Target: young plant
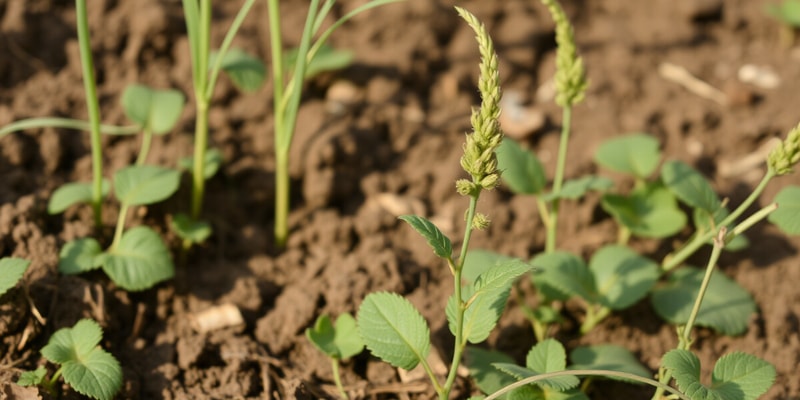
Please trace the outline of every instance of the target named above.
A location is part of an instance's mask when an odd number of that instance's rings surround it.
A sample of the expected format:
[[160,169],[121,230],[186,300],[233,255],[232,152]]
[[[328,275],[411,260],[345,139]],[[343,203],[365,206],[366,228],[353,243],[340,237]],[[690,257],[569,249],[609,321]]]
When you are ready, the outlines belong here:
[[[479,343],[487,338],[499,319],[508,297],[512,283],[519,276],[531,270],[532,266],[518,260],[505,260],[495,264],[481,265],[482,271],[465,271],[465,263],[469,255],[468,248],[473,229],[484,229],[489,222],[486,216],[475,211],[481,191],[494,189],[499,183],[499,173],[495,152],[503,138],[497,119],[499,114],[500,87],[497,66],[497,59],[491,39],[482,24],[466,10],[456,7],[458,13],[476,33],[481,57],[479,88],[482,100],[480,108],[473,109],[471,117],[473,133],[467,136],[460,165],[470,176],[472,180],[462,179],[456,182],[458,193],[469,198],[464,235],[459,256],[454,258],[451,240],[440,231],[433,223],[422,217],[410,215],[400,217],[425,238],[437,256],[446,261],[453,277],[454,291],[447,304],[445,312],[450,330],[454,337],[453,357],[447,377],[443,383],[435,376],[427,359],[430,348],[430,332],[426,321],[408,300],[396,294],[385,292],[372,293],[365,298],[357,314],[359,332],[366,346],[374,355],[395,366],[409,370],[421,365],[430,379],[440,400],[448,399],[467,343]],[[466,272],[478,278],[466,285],[462,280]]]
[[58,395],[55,385],[60,377],[76,391],[86,396],[100,400],[112,400],[122,385],[122,371],[119,363],[115,357],[101,348],[99,344],[102,339],[102,329],[96,322],[90,319],[82,319],[71,328],[63,328],[55,332],[50,338],[47,345],[41,349],[41,353],[47,360],[59,366],[51,378],[47,380],[47,369],[42,365],[35,370],[22,373],[17,383],[23,386],[41,386],[54,396]]
[[[334,30],[353,17],[371,8],[401,0],[373,0],[358,7],[335,22],[314,41],[313,37],[317,34],[336,0],[327,0],[320,6],[320,0],[311,0],[298,49],[287,55],[285,63],[280,20],[279,0],[267,0],[268,5],[273,86],[273,99],[275,154],[276,165],[275,174],[276,182],[275,223],[274,232],[277,246],[284,246],[288,236],[288,220],[290,183],[288,165],[291,142],[294,133],[304,79],[323,68],[331,68],[342,64],[342,56],[323,46]],[[290,72],[284,73],[285,66]],[[322,57],[315,62],[317,56]]]
[[322,315],[317,319],[313,328],[306,329],[306,336],[311,343],[331,359],[331,365],[335,384],[340,394],[343,399],[350,399],[342,384],[339,369],[339,361],[346,360],[362,352],[364,348],[364,344],[359,335],[355,319],[350,314],[346,313],[339,316],[334,326],[331,320],[327,315]]
[[16,286],[16,285],[23,276],[30,264],[30,261],[18,258],[7,257],[0,259],[0,297],[2,297],[7,291]]

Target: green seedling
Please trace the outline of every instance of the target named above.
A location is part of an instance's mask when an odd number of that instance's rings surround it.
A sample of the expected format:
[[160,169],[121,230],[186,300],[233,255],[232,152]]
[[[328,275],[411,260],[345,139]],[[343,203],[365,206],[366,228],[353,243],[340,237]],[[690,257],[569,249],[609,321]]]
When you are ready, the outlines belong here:
[[359,335],[356,321],[350,314],[346,313],[339,316],[334,326],[331,320],[327,315],[322,315],[317,319],[313,328],[306,329],[306,336],[311,343],[330,358],[333,372],[334,381],[339,392],[342,398],[350,399],[342,384],[339,369],[339,362],[350,358],[362,352],[364,348],[364,344]]
[[[458,13],[476,33],[481,57],[479,88],[482,100],[480,108],[473,109],[471,118],[473,133],[467,136],[464,154],[461,159],[461,166],[470,176],[472,180],[462,179],[456,182],[457,192],[469,198],[464,236],[458,258],[454,258],[452,243],[433,223],[422,217],[410,215],[400,217],[427,240],[436,255],[446,262],[453,276],[454,291],[445,308],[449,328],[454,337],[453,356],[448,374],[443,383],[436,377],[427,360],[430,349],[430,330],[425,320],[408,300],[396,294],[386,292],[372,293],[365,298],[357,314],[359,332],[366,346],[372,354],[397,367],[410,370],[420,365],[428,375],[439,398],[443,400],[449,398],[466,344],[483,342],[496,325],[504,308],[514,280],[532,269],[530,265],[519,260],[507,259],[495,264],[479,265],[480,270],[465,271],[469,243],[473,230],[485,228],[489,223],[487,217],[476,212],[478,199],[482,191],[492,189],[500,183],[495,151],[503,137],[497,119],[499,112],[500,89],[497,67],[497,59],[491,39],[482,24],[466,10],[456,7]],[[475,277],[473,281],[464,284],[464,276]]]
[[318,35],[324,21],[336,0],[327,0],[320,6],[320,0],[311,0],[304,25],[301,39],[298,48],[288,53],[284,51],[280,20],[279,0],[268,0],[273,87],[273,100],[275,153],[276,165],[275,170],[276,184],[275,225],[274,229],[275,241],[278,246],[284,246],[288,236],[289,190],[290,186],[288,165],[289,161],[289,152],[295,128],[303,82],[307,78],[318,72],[343,66],[351,61],[347,53],[334,51],[324,45],[334,30],[353,17],[369,9],[401,0],[374,0],[363,4],[333,23],[328,29]]
[[41,386],[53,395],[58,396],[54,386],[60,377],[76,391],[85,396],[100,400],[112,400],[122,385],[122,371],[119,363],[114,356],[101,348],[99,344],[102,339],[102,329],[95,321],[88,319],[79,320],[72,328],[62,328],[54,333],[46,346],[42,348],[41,353],[47,360],[60,366],[51,378],[47,380],[47,370],[43,365],[33,371],[24,372],[19,378],[17,383],[23,386]]
[[20,281],[30,264],[30,261],[18,258],[13,258],[9,257],[0,259],[0,296],[3,296],[7,291],[16,286],[16,284]]

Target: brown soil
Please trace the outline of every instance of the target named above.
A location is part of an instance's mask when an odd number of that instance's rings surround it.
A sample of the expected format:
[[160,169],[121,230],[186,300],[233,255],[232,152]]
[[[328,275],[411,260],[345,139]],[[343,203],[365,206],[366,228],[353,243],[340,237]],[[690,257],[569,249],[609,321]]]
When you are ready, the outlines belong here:
[[[472,32],[452,11],[453,0],[413,0],[369,11],[333,34],[332,44],[355,51],[356,63],[344,71],[315,78],[307,87],[292,151],[291,237],[285,251],[272,247],[273,171],[269,84],[256,94],[242,95],[223,78],[216,89],[211,117],[211,141],[226,157],[222,171],[210,181],[204,214],[213,222],[215,233],[207,243],[192,250],[176,279],[140,293],[124,293],[99,273],[65,277],[56,272],[59,248],[67,241],[93,234],[89,207],[74,207],[62,215],[48,216],[45,206],[52,191],[64,182],[91,179],[88,135],[54,128],[17,133],[0,140],[0,254],[33,260],[25,279],[31,300],[47,322],[37,322],[22,288],[5,295],[0,310],[0,397],[23,398],[23,391],[11,383],[21,371],[43,363],[38,351],[54,331],[89,316],[105,327],[104,345],[124,365],[125,383],[119,398],[144,399],[241,398],[326,398],[334,394],[329,363],[302,334],[319,314],[353,312],[367,293],[383,289],[405,294],[430,322],[436,350],[448,359],[448,333],[442,310],[452,286],[447,270],[418,235],[396,219],[387,203],[432,217],[453,238],[461,228],[466,201],[453,190],[471,106],[476,104],[477,51]],[[733,175],[723,172],[771,138],[782,135],[799,120],[796,107],[800,85],[800,49],[782,43],[780,26],[762,12],[767,1],[723,0],[575,1],[565,1],[592,82],[585,102],[575,109],[568,178],[597,171],[591,156],[600,142],[625,132],[644,131],[658,137],[668,158],[682,159],[702,170],[734,205],[740,203],[760,177],[763,164]],[[86,117],[72,2],[9,0],[0,3],[0,125],[34,116]],[[779,379],[764,399],[800,399],[800,308],[798,239],[786,237],[764,223],[748,233],[750,249],[722,257],[721,268],[752,293],[760,309],[743,337],[723,337],[701,328],[695,347],[707,373],[723,353],[739,349],[766,359],[777,367]],[[191,93],[190,64],[180,1],[95,1],[89,5],[103,122],[127,124],[117,100],[126,85],[135,82]],[[553,101],[536,100],[554,71],[553,23],[538,1],[459,1],[487,24],[496,41],[505,93],[521,92],[550,122],[527,140],[552,172],[561,116]],[[676,344],[674,328],[658,320],[646,301],[612,316],[584,338],[569,324],[556,334],[570,348],[583,344],[612,343],[628,347],[654,372],[662,354]],[[490,230],[474,235],[474,245],[525,259],[542,250],[544,235],[533,201],[501,189],[484,195],[479,207],[494,220]],[[433,392],[423,379],[402,382],[395,370],[364,354],[343,365],[343,382],[360,398],[433,398]],[[560,247],[585,255],[616,238],[612,220],[599,209],[597,195],[565,207]],[[488,344],[521,359],[534,341],[530,327],[513,301]],[[156,140],[149,162],[168,166],[191,151],[194,108],[188,106],[175,133]],[[694,94],[658,74],[662,62],[680,65],[728,95],[728,107]],[[197,313],[230,302],[244,315],[245,325],[199,334],[190,325]],[[267,20],[264,2],[258,2],[235,44],[267,59]],[[188,182],[171,201],[139,211],[129,224],[145,223],[165,232],[171,213],[188,209]],[[134,160],[139,143],[130,138],[105,138],[106,175]],[[744,63],[771,67],[783,82],[775,89],[765,89],[738,82],[736,72]],[[594,398],[650,398],[649,389],[600,381],[591,387]],[[300,2],[283,2],[285,41],[296,44],[305,8]],[[216,2],[213,43],[219,43],[240,2]],[[336,104],[325,95],[338,82],[350,82],[357,88],[351,104]],[[674,243],[634,242],[641,251],[658,258]],[[782,185],[800,183],[797,173],[767,188],[764,199],[771,199]],[[458,384],[458,398],[465,398],[473,388],[465,378]],[[340,16],[364,1],[352,0],[334,8]],[[108,201],[103,221],[115,221],[117,207]],[[702,264],[707,251],[691,260]],[[165,233],[177,250],[177,239]]]

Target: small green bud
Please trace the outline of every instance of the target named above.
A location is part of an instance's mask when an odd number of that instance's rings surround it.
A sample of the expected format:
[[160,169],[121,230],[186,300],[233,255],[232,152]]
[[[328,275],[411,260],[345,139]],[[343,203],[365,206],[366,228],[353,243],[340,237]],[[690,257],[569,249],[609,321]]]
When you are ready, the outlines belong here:
[[477,185],[470,181],[465,179],[460,179],[456,181],[456,189],[458,194],[465,196],[470,196],[474,194],[477,190]]
[[555,82],[557,91],[556,103],[562,107],[571,106],[581,101],[584,97],[588,84],[582,59],[577,55],[576,46],[572,27],[563,10],[556,0],[541,0],[550,12],[556,25],[556,39],[557,45]]
[[486,215],[480,213],[476,213],[473,218],[472,225],[474,229],[481,230],[488,228],[490,221]]
[[800,162],[800,124],[788,132],[786,139],[779,144],[769,155],[767,161],[769,168],[777,175],[784,175],[792,172],[794,166]]
[[498,186],[499,182],[499,175],[498,173],[494,173],[484,177],[481,181],[480,184],[481,187],[486,190],[491,190]]

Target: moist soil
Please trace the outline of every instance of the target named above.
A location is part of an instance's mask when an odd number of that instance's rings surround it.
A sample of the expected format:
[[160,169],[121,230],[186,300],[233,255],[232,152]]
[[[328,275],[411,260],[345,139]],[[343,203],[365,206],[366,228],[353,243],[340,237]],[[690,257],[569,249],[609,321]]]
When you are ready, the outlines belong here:
[[[5,295],[0,306],[0,398],[48,398],[47,394],[13,385],[20,372],[46,363],[38,352],[53,332],[88,317],[104,327],[103,344],[123,365],[124,383],[119,399],[334,398],[330,362],[305,339],[304,332],[320,314],[354,313],[367,293],[384,290],[401,293],[419,308],[431,326],[435,372],[442,374],[452,351],[443,308],[453,285],[447,268],[397,215],[414,212],[434,220],[450,237],[459,238],[467,201],[455,192],[454,182],[465,175],[458,165],[471,108],[480,101],[476,90],[478,55],[472,32],[451,8],[456,1],[410,0],[369,11],[341,27],[331,38],[332,45],[353,51],[354,64],[343,70],[314,77],[306,86],[291,154],[291,236],[285,249],[273,246],[274,165],[270,82],[256,93],[241,94],[223,77],[215,90],[210,118],[210,143],[225,156],[220,172],[208,182],[203,214],[215,227],[211,238],[181,258],[179,240],[167,229],[172,214],[188,209],[190,182],[187,175],[178,194],[164,203],[135,210],[128,226],[147,224],[164,234],[175,253],[177,277],[143,292],[128,293],[118,288],[100,272],[68,277],[57,273],[58,251],[65,242],[90,235],[109,236],[119,208],[111,199],[104,204],[104,232],[94,232],[89,206],[74,206],[60,216],[46,213],[48,198],[62,183],[92,179],[88,134],[58,129],[33,129],[0,139],[0,255],[31,259],[23,285]],[[796,106],[800,89],[800,50],[783,28],[763,11],[767,1],[731,0],[565,0],[591,83],[585,100],[574,109],[567,178],[598,172],[629,188],[630,179],[598,169],[591,159],[600,142],[624,133],[645,131],[659,140],[666,159],[681,159],[703,172],[732,206],[741,203],[766,170],[763,163],[748,163],[747,157],[800,121]],[[174,132],[155,140],[148,162],[172,167],[192,150],[194,114],[190,59],[180,1],[90,1],[89,16],[103,122],[127,125],[118,101],[125,86],[136,82],[185,92],[190,100]],[[778,380],[763,399],[800,399],[800,294],[799,239],[787,237],[767,223],[748,231],[749,249],[722,255],[720,269],[750,292],[759,306],[744,335],[730,338],[698,328],[695,345],[707,380],[714,361],[727,352],[744,350],[776,365]],[[51,0],[7,0],[0,3],[0,124],[38,116],[86,118],[73,2]],[[504,128],[537,152],[552,177],[562,115],[551,99],[555,48],[552,18],[537,1],[459,1],[486,23],[495,41],[506,100]],[[630,309],[613,314],[586,336],[577,334],[582,313],[569,301],[563,311],[568,322],[553,334],[570,349],[580,345],[610,343],[625,346],[655,373],[662,355],[677,344],[675,329],[655,316],[646,299]],[[474,234],[472,246],[526,259],[543,250],[544,232],[533,198],[514,195],[502,187],[483,196],[478,207],[493,220],[490,229]],[[355,398],[434,399],[434,392],[423,375],[401,373],[364,353],[342,364],[343,383]],[[593,194],[563,207],[558,246],[586,257],[616,239],[615,225]],[[485,346],[506,352],[521,362],[536,339],[514,299]],[[269,56],[266,4],[258,1],[233,44],[266,60]],[[139,143],[135,137],[104,137],[106,176],[136,159]],[[193,325],[208,309],[231,304],[239,309],[245,322],[199,334]],[[696,94],[658,72],[663,62],[678,65],[722,92],[716,97]],[[589,389],[592,398],[651,398],[651,389],[596,380]],[[285,43],[297,44],[307,4],[282,2]],[[212,43],[219,44],[241,1],[215,2]],[[781,81],[774,87],[741,82],[737,71],[747,63],[769,70]],[[633,239],[633,247],[658,260],[680,242]],[[782,186],[800,183],[797,173],[769,186],[753,210],[766,204]],[[462,373],[453,398],[465,398],[478,391]],[[365,1],[352,0],[335,6],[332,14],[343,15]],[[689,261],[704,266],[708,248]],[[81,398],[64,386],[64,399]],[[520,298],[532,291],[522,284]]]

